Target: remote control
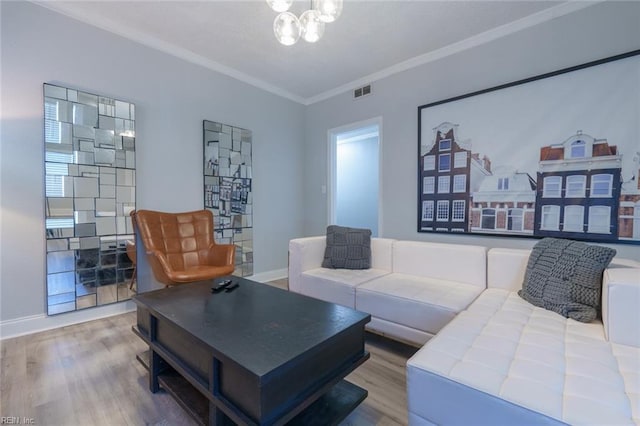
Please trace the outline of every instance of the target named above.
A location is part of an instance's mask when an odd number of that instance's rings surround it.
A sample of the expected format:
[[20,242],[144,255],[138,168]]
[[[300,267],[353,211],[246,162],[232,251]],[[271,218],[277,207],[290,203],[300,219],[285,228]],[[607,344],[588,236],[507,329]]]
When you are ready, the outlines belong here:
[[216,286],[212,288],[212,292],[215,293],[217,293],[223,290],[228,287],[232,284],[232,280],[230,279],[225,279],[217,284]]
[[226,291],[227,293],[232,291],[239,287],[239,285],[240,284],[236,283],[230,286],[225,289],[225,293]]

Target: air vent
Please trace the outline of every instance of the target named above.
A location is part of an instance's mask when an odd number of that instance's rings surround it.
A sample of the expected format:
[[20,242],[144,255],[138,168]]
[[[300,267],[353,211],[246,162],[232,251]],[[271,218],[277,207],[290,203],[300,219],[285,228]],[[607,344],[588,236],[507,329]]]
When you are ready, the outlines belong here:
[[354,99],[356,99],[371,94],[371,85],[367,85],[362,87],[361,87],[354,90]]

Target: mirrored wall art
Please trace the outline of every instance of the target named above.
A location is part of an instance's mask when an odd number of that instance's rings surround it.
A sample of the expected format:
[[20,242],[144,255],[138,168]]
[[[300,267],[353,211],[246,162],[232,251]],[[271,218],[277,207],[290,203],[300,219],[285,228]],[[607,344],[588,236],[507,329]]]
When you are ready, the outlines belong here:
[[214,213],[215,241],[221,244],[234,244],[236,248],[234,275],[248,276],[253,274],[252,202],[252,131],[215,122],[205,120],[203,124],[204,142],[204,206]]
[[129,213],[135,209],[135,104],[72,89],[44,83],[45,204],[47,287],[47,312],[51,315],[122,301],[131,298],[135,267],[126,252],[126,240],[134,241],[134,233]]

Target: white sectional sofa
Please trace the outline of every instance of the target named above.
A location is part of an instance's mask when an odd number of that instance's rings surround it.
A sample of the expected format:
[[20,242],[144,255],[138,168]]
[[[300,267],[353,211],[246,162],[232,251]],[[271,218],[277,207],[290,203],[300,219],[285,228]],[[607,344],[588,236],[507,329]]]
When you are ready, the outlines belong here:
[[289,246],[289,290],[370,313],[372,317],[367,329],[394,338],[421,346],[481,294],[486,287],[486,248],[481,246],[440,244],[372,238],[372,268],[365,270],[329,269],[321,267],[325,246],[325,237],[312,237],[291,240]]
[[615,259],[603,275],[602,319],[589,323],[581,323],[528,303],[516,294],[522,285],[530,251],[472,246],[372,239],[372,269],[359,271],[320,268],[324,251],[324,236],[290,241],[289,290],[363,310],[372,314],[371,330],[405,341],[420,345],[429,340],[407,363],[409,425],[472,425],[587,424],[601,425],[640,424],[640,263]]
[[603,276],[603,321],[582,323],[532,305],[518,296],[517,291],[521,288],[530,250],[491,249],[488,253],[488,289],[407,362],[407,380],[409,416],[411,425],[450,424],[480,424],[503,425],[528,424],[584,424],[605,425],[640,424],[640,269],[628,267],[632,262],[614,260]]

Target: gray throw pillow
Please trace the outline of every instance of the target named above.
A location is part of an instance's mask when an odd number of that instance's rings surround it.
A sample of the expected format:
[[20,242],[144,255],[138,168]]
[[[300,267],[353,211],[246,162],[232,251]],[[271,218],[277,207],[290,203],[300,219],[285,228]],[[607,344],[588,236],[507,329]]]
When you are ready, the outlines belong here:
[[340,268],[345,269],[369,269],[371,266],[371,230],[331,225],[327,227],[326,240],[326,245],[322,267],[336,269]]
[[522,298],[536,306],[544,308],[581,322],[589,322],[597,318],[600,312],[603,272],[616,254],[616,250],[606,247],[598,246],[570,240],[550,238],[544,238],[535,245],[529,258],[522,289],[518,293]]

